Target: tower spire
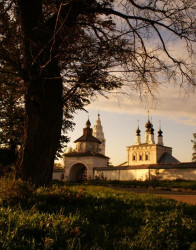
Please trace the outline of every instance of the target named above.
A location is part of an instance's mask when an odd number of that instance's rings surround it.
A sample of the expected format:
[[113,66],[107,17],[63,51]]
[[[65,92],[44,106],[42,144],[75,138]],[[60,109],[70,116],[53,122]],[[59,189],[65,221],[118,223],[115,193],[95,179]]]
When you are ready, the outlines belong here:
[[159,130],[161,130],[161,121],[159,119]]
[[145,134],[145,143],[149,143],[150,135],[150,131],[152,127],[152,125],[149,119],[149,110],[147,111],[148,115],[148,120],[146,124],[145,125],[146,129]]
[[158,144],[160,145],[164,145],[163,142],[163,134],[162,136],[163,133],[161,129],[161,122],[159,119],[159,124],[158,137]]
[[100,151],[99,152],[104,155],[105,155],[105,139],[103,131],[102,124],[101,126],[100,113],[98,109],[98,116],[95,124],[93,130],[93,136],[100,140],[102,142],[99,146]]
[[137,145],[141,144],[141,139],[140,132],[141,132],[139,128],[139,120],[137,120],[137,124],[136,137],[135,144]]

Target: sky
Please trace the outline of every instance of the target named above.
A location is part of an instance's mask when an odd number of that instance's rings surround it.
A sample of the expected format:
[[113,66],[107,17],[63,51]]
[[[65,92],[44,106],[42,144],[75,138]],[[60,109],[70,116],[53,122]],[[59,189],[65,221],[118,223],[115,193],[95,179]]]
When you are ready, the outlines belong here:
[[141,132],[141,139],[144,143],[145,122],[146,124],[148,118],[147,111],[149,110],[154,129],[155,137],[155,142],[157,142],[157,132],[159,128],[159,121],[161,121],[161,128],[163,132],[163,141],[165,146],[173,147],[173,156],[182,162],[190,162],[192,158],[192,146],[191,139],[193,139],[193,133],[196,133],[196,92],[192,91],[186,92],[178,86],[169,84],[160,89],[159,93],[156,94],[157,100],[155,101],[141,102],[137,96],[127,96],[121,95],[117,97],[107,96],[110,98],[99,97],[85,109],[89,112],[81,111],[75,114],[74,121],[76,123],[74,131],[68,133],[70,140],[68,147],[75,147],[74,141],[82,135],[88,115],[93,128],[99,111],[100,117],[106,141],[106,156],[110,157],[110,162],[114,165],[120,164],[126,161],[126,146],[134,145],[138,119]]
[[[68,133],[70,140],[68,147],[75,147],[74,141],[82,135],[88,116],[93,127],[97,118],[98,111],[99,111],[105,137],[106,141],[106,155],[110,158],[110,162],[114,165],[118,165],[126,161],[126,147],[134,145],[138,119],[141,132],[141,139],[143,143],[144,141],[145,123],[147,122],[147,112],[149,109],[154,129],[155,137],[155,142],[157,142],[157,132],[159,128],[159,121],[161,121],[161,126],[163,133],[163,141],[165,146],[172,147],[173,151],[173,156],[182,162],[190,162],[192,158],[192,146],[191,139],[193,139],[193,133],[196,133],[196,89],[190,88],[188,87],[185,89],[179,86],[181,79],[177,79],[176,83],[168,82],[160,85],[158,92],[155,92],[156,100],[152,100],[149,96],[142,101],[138,98],[138,93],[131,93],[131,95],[109,95],[107,99],[100,96],[88,106],[86,107],[87,113],[85,111],[81,111],[75,114],[74,121],[76,124],[74,131]],[[181,39],[177,39],[166,32],[162,34],[168,49],[172,56],[178,59],[184,58],[187,63],[195,63],[195,54],[189,57],[185,48],[186,44]],[[159,38],[154,36],[153,42],[148,49],[154,49],[154,45],[159,44]],[[194,45],[194,53],[195,53],[196,49]],[[163,59],[164,59],[164,54],[162,54]]]

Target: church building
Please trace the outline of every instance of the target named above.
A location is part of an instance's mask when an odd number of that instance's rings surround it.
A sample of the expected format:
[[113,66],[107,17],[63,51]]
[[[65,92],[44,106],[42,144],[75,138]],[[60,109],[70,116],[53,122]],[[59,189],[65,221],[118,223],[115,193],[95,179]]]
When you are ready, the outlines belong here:
[[105,156],[105,140],[103,131],[100,119],[100,115],[98,113],[98,117],[95,124],[94,129],[91,128],[91,124],[88,118],[85,128],[83,130],[83,135],[76,140],[75,139],[76,146],[75,151],[71,153],[64,154],[65,160],[65,180],[70,181],[78,181],[88,179],[93,179],[94,175],[94,168],[97,167],[97,168],[102,167],[107,167],[108,161],[109,158]]
[[160,126],[159,127],[157,139],[157,143],[155,143],[154,132],[154,130],[152,122],[151,123],[148,116],[148,120],[145,126],[146,130],[145,131],[145,141],[143,144],[141,141],[141,132],[139,128],[139,123],[136,132],[135,144],[127,147],[127,164],[128,166],[141,165],[148,164],[167,163],[172,163],[179,162],[177,159],[172,156],[172,148],[170,147],[164,146],[163,141],[163,133]]

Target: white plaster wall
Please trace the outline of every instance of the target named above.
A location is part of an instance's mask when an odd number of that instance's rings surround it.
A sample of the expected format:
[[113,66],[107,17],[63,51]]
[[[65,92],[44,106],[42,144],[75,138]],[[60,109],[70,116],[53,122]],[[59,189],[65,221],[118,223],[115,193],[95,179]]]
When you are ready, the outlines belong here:
[[173,180],[177,179],[192,180],[196,180],[196,169],[192,168],[188,168],[190,169],[161,169],[157,171],[156,176],[161,180]]
[[142,180],[144,181],[149,179],[150,178],[155,178],[155,177],[161,180],[174,180],[178,179],[191,180],[195,180],[196,182],[196,168],[191,168],[189,169],[149,169],[133,169],[121,170],[117,169],[111,170],[95,170],[94,175],[97,176],[101,176],[107,180],[119,180],[123,181],[132,180]]
[[64,180],[64,173],[60,172],[53,172],[52,179],[53,180],[57,180],[61,181]]
[[92,166],[97,168],[102,167],[107,167],[107,163],[108,159],[106,158],[104,158],[94,157],[94,166]]
[[158,162],[162,155],[166,152],[170,154],[171,156],[172,154],[172,148],[168,147],[166,147],[162,146],[164,147],[157,145],[157,149],[156,154],[157,152],[156,159],[156,164]]
[[93,166],[92,168],[93,162],[92,157],[66,157],[65,160],[65,181],[69,181],[69,174],[71,169],[75,164],[80,163],[86,166],[87,170],[87,178],[89,178],[89,175],[92,175],[92,170]]
[[65,160],[65,180],[68,181],[69,181],[69,174],[71,169],[75,164],[80,163],[86,166],[87,170],[87,179],[93,179],[94,177],[94,173],[93,169],[96,167],[106,167],[107,165],[107,158],[102,158],[94,156],[81,156],[83,157],[77,156],[79,157],[66,157]]
[[136,170],[135,169],[129,170],[121,170],[118,169],[114,170],[95,170],[95,171],[94,175],[96,176],[103,177],[107,180],[119,180],[123,181],[132,180],[144,180],[148,179],[149,174],[149,170],[148,169],[144,169]]
[[94,178],[105,178],[107,180],[119,180],[119,171],[117,170],[107,170],[101,171],[103,170],[98,171],[100,170],[95,170],[94,173]]
[[[156,145],[140,146],[134,145],[136,146],[127,147],[128,155],[128,164],[129,166],[133,165],[144,164],[153,164],[157,163]],[[145,153],[148,152],[149,154],[149,160],[145,160]],[[135,162],[132,157],[133,153],[136,153],[136,158]],[[139,156],[141,152],[143,156],[142,159],[144,160],[139,160]]]
[[88,152],[86,151],[98,152],[99,150],[99,143],[95,142],[88,142],[90,141],[86,142],[87,141],[83,142],[77,142],[76,147],[76,151],[79,152]]
[[[172,155],[172,148],[158,145],[145,145],[147,146],[141,145],[135,145],[133,146],[127,147],[127,158],[128,164],[129,166],[133,165],[152,164],[156,164],[161,157],[165,152],[167,152]],[[145,154],[148,153],[149,153],[149,158],[147,161],[145,158]],[[137,158],[135,159],[137,160],[133,160],[133,153],[135,153]],[[139,157],[140,153],[143,155],[142,160],[139,160]]]

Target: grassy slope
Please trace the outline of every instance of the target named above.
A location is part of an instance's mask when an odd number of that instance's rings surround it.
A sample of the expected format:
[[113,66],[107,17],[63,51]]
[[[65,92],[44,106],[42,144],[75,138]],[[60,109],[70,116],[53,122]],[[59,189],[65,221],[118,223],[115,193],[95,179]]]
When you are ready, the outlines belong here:
[[89,249],[165,249],[196,249],[196,206],[191,206],[162,198],[156,198],[150,195],[137,195],[115,190],[111,188],[97,186],[83,185],[54,185],[49,188],[42,188],[36,189],[19,181],[18,183],[2,180],[0,182],[0,249]]

